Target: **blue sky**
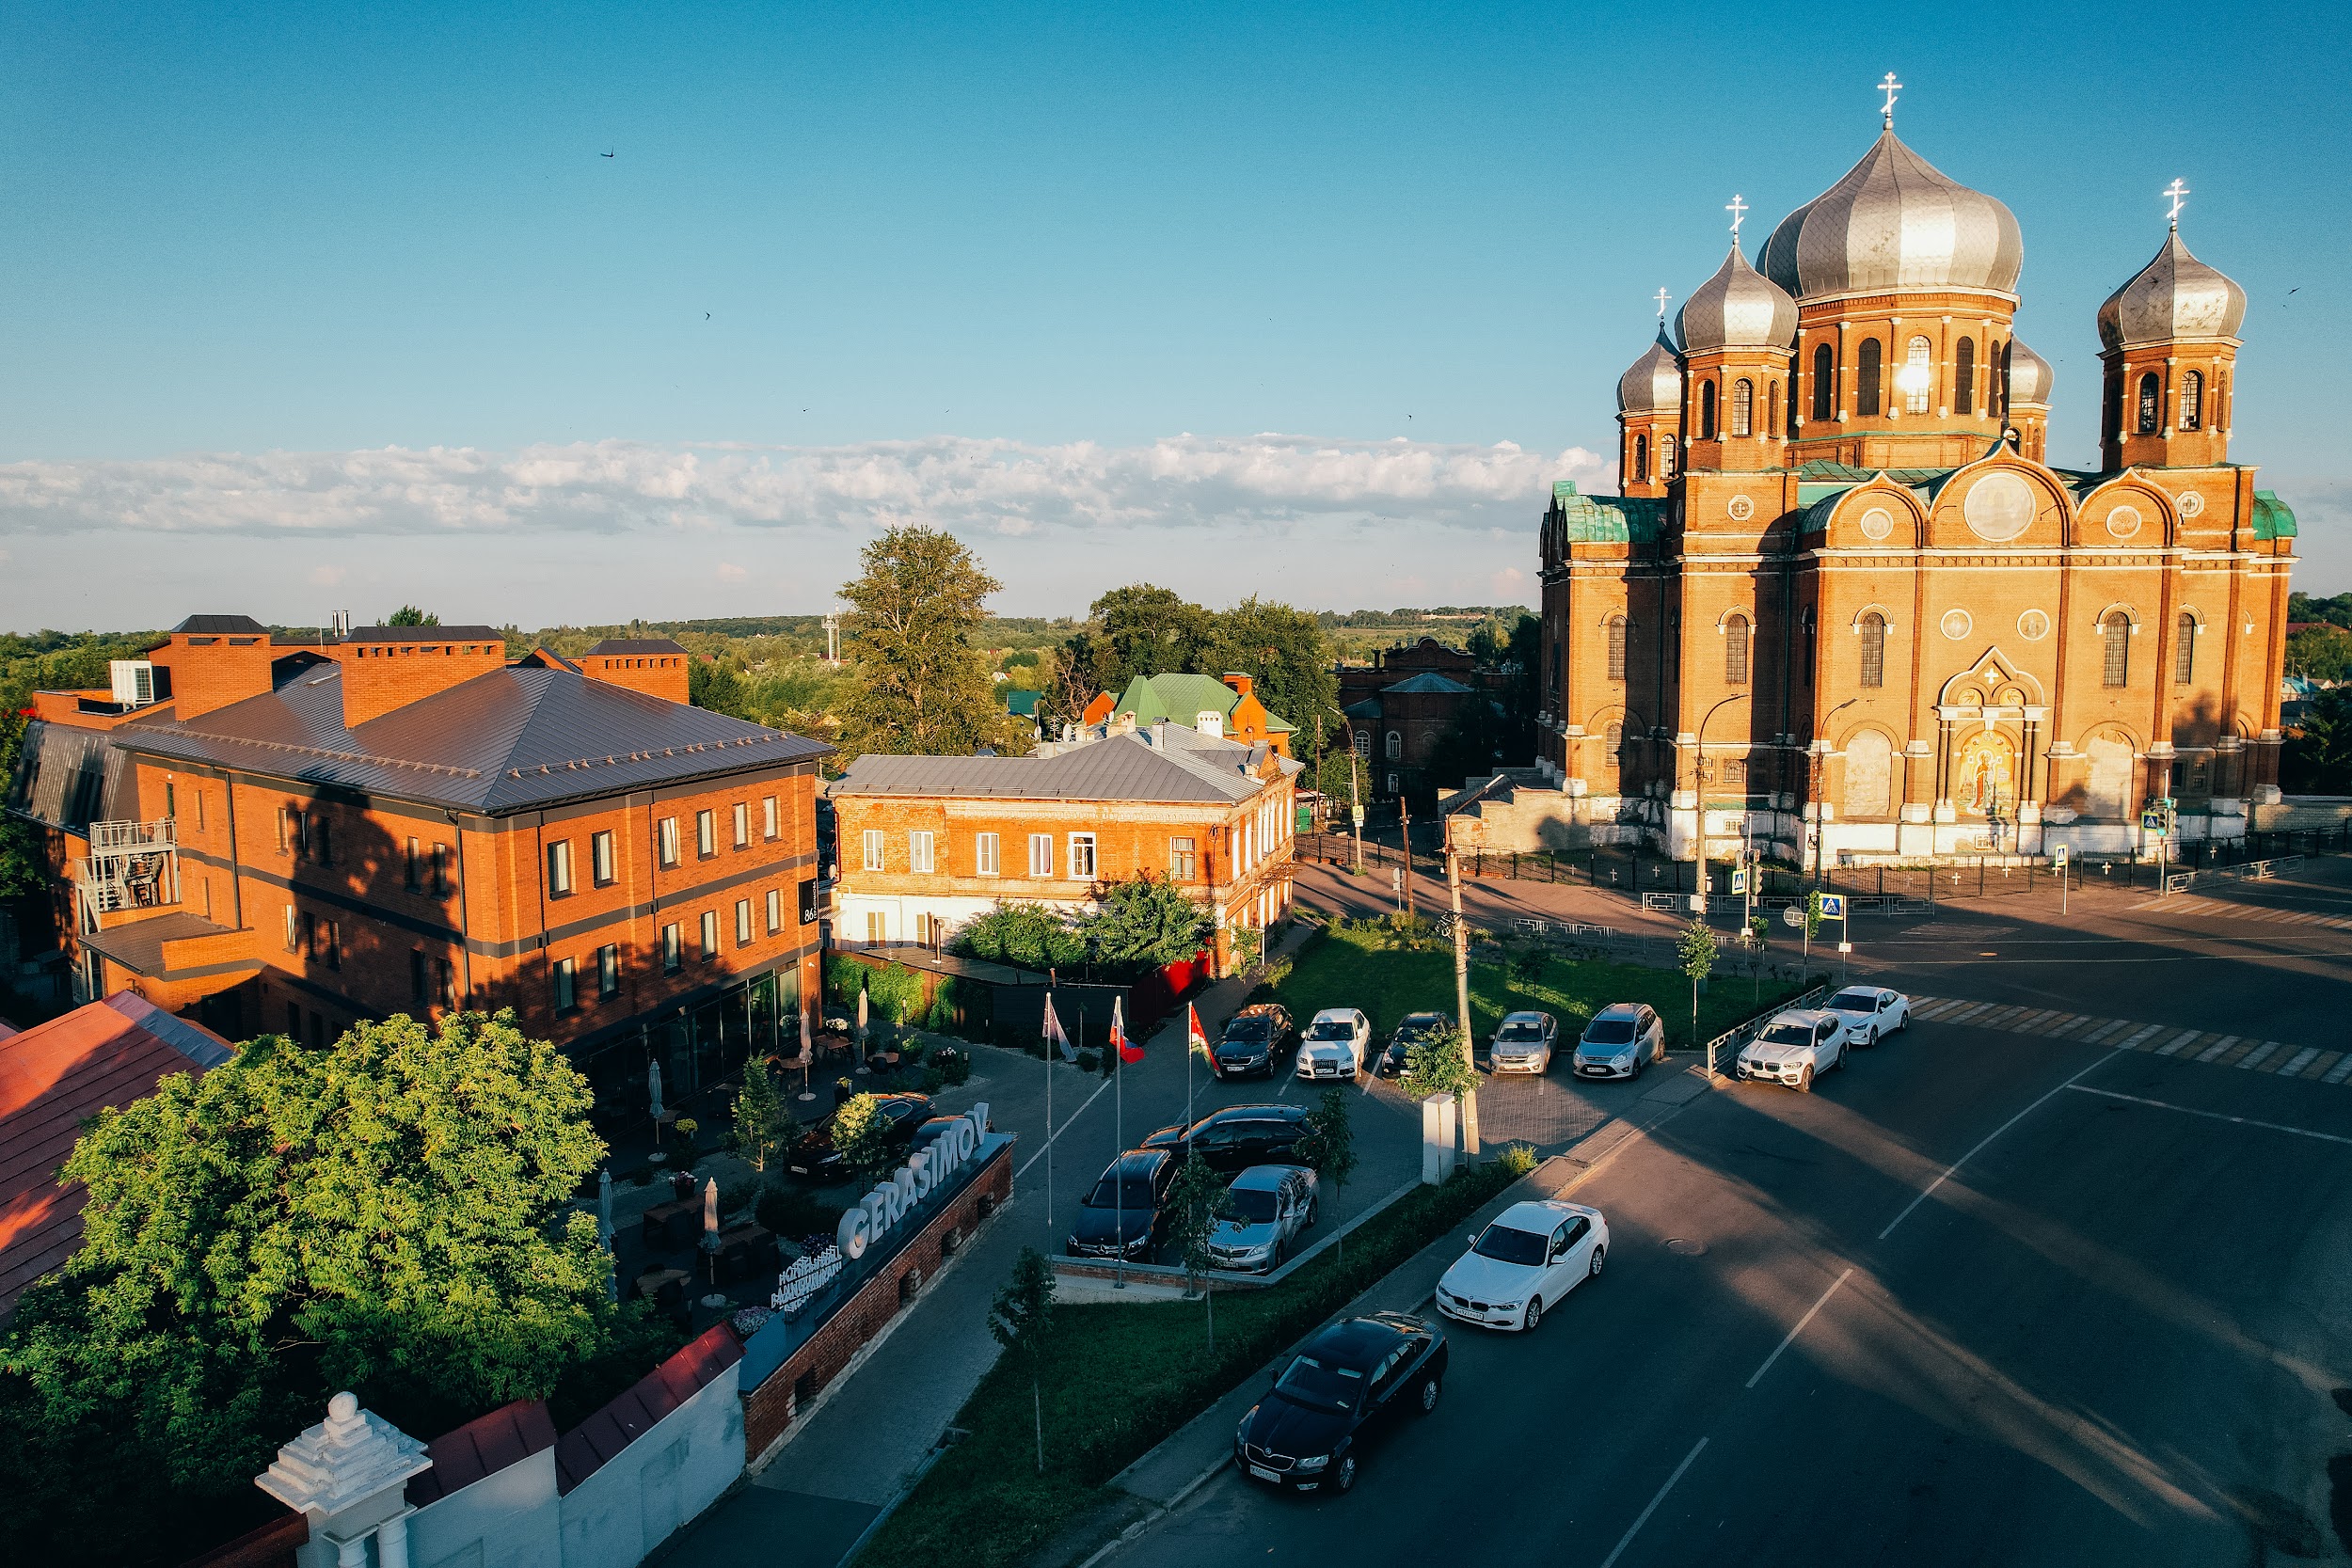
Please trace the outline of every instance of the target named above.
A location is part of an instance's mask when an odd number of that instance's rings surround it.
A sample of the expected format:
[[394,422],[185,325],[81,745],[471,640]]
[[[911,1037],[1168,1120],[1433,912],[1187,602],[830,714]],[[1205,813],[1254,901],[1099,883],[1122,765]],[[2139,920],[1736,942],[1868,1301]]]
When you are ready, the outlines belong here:
[[2166,182],[2188,182],[2185,238],[2249,291],[2235,447],[2303,516],[2307,588],[2352,588],[2352,464],[2333,432],[2346,325],[2344,30],[2336,10],[2281,6],[2235,23],[2209,7],[1966,8],[1931,15],[1856,8],[762,6],[150,7],[18,4],[0,13],[0,626],[158,624],[202,607],[301,622],[421,599],[464,620],[573,621],[819,610],[876,526],[902,517],[955,526],[1004,578],[1006,612],[1072,611],[1112,584],[1149,577],[1217,603],[1263,591],[1318,607],[1533,598],[1535,517],[1552,477],[1609,489],[1613,379],[1648,339],[1652,291],[1684,294],[1721,260],[1725,200],[1746,198],[1751,243],[1859,158],[1877,128],[1875,79],[1899,73],[1899,132],[1928,159],[2012,207],[2027,243],[2020,333],[2058,367],[2054,461],[2092,456],[2097,303],[2157,248]]

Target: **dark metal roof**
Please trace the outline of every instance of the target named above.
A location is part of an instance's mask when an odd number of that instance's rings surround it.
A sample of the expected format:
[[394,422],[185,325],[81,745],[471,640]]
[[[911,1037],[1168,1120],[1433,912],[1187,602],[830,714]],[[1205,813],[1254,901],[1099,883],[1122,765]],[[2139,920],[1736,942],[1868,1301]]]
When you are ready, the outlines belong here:
[[187,723],[128,723],[113,733],[116,745],[142,753],[229,767],[278,778],[498,815],[823,757],[833,750],[819,742],[559,669],[511,666],[492,671],[348,730],[343,726],[340,666],[324,667],[278,689],[205,714]]
[[726,1323],[712,1326],[575,1429],[561,1435],[556,1445],[559,1495],[568,1495],[613,1457],[743,1358],[741,1344]]
[[495,628],[485,626],[376,626],[353,627],[341,641],[352,642],[398,642],[502,641],[502,634]]
[[859,757],[826,791],[830,797],[935,796],[1102,801],[1236,802],[1250,799],[1266,786],[1253,769],[1263,750],[1205,736],[1170,723],[1167,749],[1154,746],[1140,733],[1120,734],[1042,757],[912,756],[871,754]]
[[605,656],[627,656],[659,654],[683,654],[687,652],[680,644],[667,638],[649,639],[603,639],[586,650],[587,655]]
[[405,1499],[415,1508],[429,1504],[556,1446],[558,1437],[546,1402],[534,1400],[513,1402],[485,1415],[426,1444],[426,1451],[433,1466],[407,1481]]
[[176,634],[217,635],[226,634],[266,634],[269,629],[251,618],[241,614],[195,614],[187,617],[171,630]]
[[[230,934],[235,928],[218,924],[190,911],[173,910],[153,916],[80,937],[81,943],[136,974],[152,979],[169,976],[163,956],[164,943],[185,939]],[[259,959],[250,961],[250,967],[260,968]]]
[[111,748],[109,732],[36,721],[28,723],[3,804],[9,814],[24,816],[55,828],[81,833],[90,821],[112,819],[111,808],[124,772],[121,755]]

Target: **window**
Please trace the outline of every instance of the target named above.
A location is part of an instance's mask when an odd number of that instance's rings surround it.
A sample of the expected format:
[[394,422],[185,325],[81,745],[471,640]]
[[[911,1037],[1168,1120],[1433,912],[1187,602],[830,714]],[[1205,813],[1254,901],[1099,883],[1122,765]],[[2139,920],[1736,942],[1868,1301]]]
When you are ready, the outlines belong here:
[[1604,769],[1615,771],[1619,766],[1624,737],[1623,725],[1618,722],[1612,722],[1606,728],[1604,738],[1604,752],[1602,759]]
[[306,816],[305,821],[311,857],[321,865],[333,865],[330,823],[323,815],[314,812]]
[[886,931],[886,912],[879,909],[866,911],[866,945],[873,947],[884,945],[887,940]]
[[1824,342],[1817,347],[1813,359],[1813,383],[1811,394],[1811,418],[1819,422],[1834,420],[1836,410],[1835,388],[1836,359],[1834,351],[1830,343]]
[[1800,615],[1800,638],[1804,650],[1802,681],[1809,689],[1814,683],[1818,641],[1814,635],[1815,627],[1814,611],[1808,608]]
[[1702,384],[1699,439],[1711,440],[1717,436],[1717,395],[1715,384],[1711,380]]
[[276,810],[277,836],[278,852],[286,853],[291,849],[292,834],[290,821],[291,814],[288,807],[281,805]]
[[1672,479],[1675,471],[1677,442],[1676,436],[1671,433],[1663,433],[1659,436],[1658,454],[1658,474],[1661,481]]
[[418,892],[422,890],[423,859],[420,839],[410,835],[405,841],[405,886],[407,891]]
[[1932,346],[1926,336],[1915,336],[1907,345],[1906,363],[1899,378],[1904,396],[1904,411],[1913,414],[1928,413],[1933,382]]
[[660,946],[662,969],[665,974],[675,974],[682,967],[682,935],[680,924],[671,923],[663,925],[660,930]]
[[1096,835],[1089,832],[1069,834],[1069,859],[1068,875],[1073,879],[1090,879],[1097,874]]
[[715,814],[713,810],[706,808],[697,811],[695,820],[696,827],[698,858],[709,858],[715,854],[716,837]]
[[999,836],[993,832],[976,834],[974,842],[976,874],[985,876],[999,875]]
[[1734,436],[1747,436],[1753,435],[1754,388],[1752,381],[1741,377],[1732,387],[1730,434]]
[[1646,482],[1648,475],[1649,451],[1647,436],[1637,434],[1634,444],[1634,477],[1637,482]]
[[1351,746],[1356,755],[1360,759],[1369,760],[1371,752],[1371,738],[1370,732],[1362,730],[1353,731]]
[[765,840],[773,841],[780,837],[780,810],[778,797],[771,796],[763,799],[763,832]]
[[616,879],[614,838],[611,830],[597,832],[592,835],[592,874],[596,886],[611,885]]
[[1400,793],[1400,775],[1392,771],[1387,775],[1387,792],[1392,796]]
[[680,863],[680,849],[677,819],[674,816],[662,818],[659,821],[657,831],[659,863],[664,867],[676,867]]
[[748,947],[754,941],[753,907],[749,898],[736,900],[735,909],[735,938],[738,948]]
[[2106,689],[2122,689],[2128,685],[2128,641],[2131,631],[2131,622],[2122,610],[2108,612],[2100,625],[2104,645],[2103,687]]
[[410,990],[412,1003],[420,1006],[425,1006],[429,1000],[429,979],[427,956],[422,949],[413,949],[410,955]]
[[339,971],[341,966],[340,921],[321,921],[319,925],[324,962],[328,969]]
[[446,896],[451,891],[450,869],[452,854],[449,845],[437,843],[433,846],[431,856],[431,873],[432,892],[438,896]]
[[700,956],[707,961],[714,960],[720,954],[719,917],[715,910],[703,911],[699,919],[699,944]]
[[1996,418],[2006,418],[2010,411],[2010,377],[2013,345],[2013,341],[2000,346],[1996,356],[1997,370],[1993,389],[1987,401],[1993,404],[1992,411]]
[[1197,873],[1197,844],[1193,836],[1170,836],[1168,852],[1168,875],[1171,881],[1187,882],[1195,880]]
[[1883,347],[1876,338],[1867,338],[1861,343],[1858,350],[1856,411],[1859,416],[1875,417],[1880,413]]
[[1975,407],[1976,346],[1972,339],[1963,336],[1956,347],[1954,400],[1954,412],[1960,415],[1973,415]]
[[165,784],[165,816],[177,819],[176,784],[167,781]]
[[783,928],[783,896],[780,889],[770,889],[765,895],[766,932],[771,936],[780,933]]
[[560,1013],[569,1011],[576,1006],[576,960],[566,958],[555,961],[552,970],[552,1004],[554,1010]]
[[1385,733],[1384,752],[1386,760],[1392,761],[1401,760],[1403,746],[1402,733],[1392,730]]
[[1030,834],[1028,841],[1028,871],[1031,878],[1050,878],[1053,873],[1053,837],[1049,834]]
[[2143,435],[2158,434],[2161,422],[2161,387],[2159,377],[2153,372],[2142,375],[2138,384],[2137,421],[2137,433]]
[[934,834],[930,832],[910,832],[909,836],[909,870],[915,873],[931,873],[934,869]]
[[2174,678],[2176,685],[2187,685],[2192,683],[2194,671],[2195,650],[2198,624],[2193,615],[2184,612],[2178,618],[2176,632]]
[[732,809],[733,847],[738,849],[747,847],[751,842],[748,805],[744,802],[736,802]]
[[882,830],[867,829],[862,832],[863,869],[871,872],[881,872],[885,868],[884,833]]
[[804,926],[817,920],[817,904],[818,883],[813,879],[801,881],[798,885],[799,910],[799,923]]
[[618,995],[620,989],[620,951],[617,944],[606,944],[597,950],[597,984],[599,1000],[610,1000]]
[[1866,689],[1883,688],[1886,625],[1883,616],[1873,610],[1863,617],[1860,628],[1860,686]]
[[298,1043],[301,1037],[302,1010],[297,1003],[291,1001],[286,1005],[286,1022],[285,1035],[288,1039]]
[[292,954],[299,951],[301,944],[298,916],[294,906],[290,904],[285,907],[283,940],[285,952]]
[[450,959],[444,958],[435,959],[436,980],[436,994],[440,1006],[446,1008],[456,1008],[459,1000],[456,987],[454,967]]
[[1725,623],[1725,656],[1724,676],[1726,683],[1735,686],[1748,684],[1750,668],[1750,624],[1744,616],[1734,614]]
[[[2189,371],[2182,378],[2178,427],[2183,432],[2201,429],[2203,406],[2203,377],[2201,372]],[[201,800],[199,797],[199,819],[201,816]]]
[[571,855],[571,846],[569,840],[563,840],[547,846],[548,893],[553,896],[566,896],[573,892]]
[[1606,650],[1607,678],[1615,681],[1624,681],[1627,677],[1627,619],[1622,615],[1612,615],[1606,623]]
[[1769,414],[1766,428],[1768,433],[1780,431],[1782,424],[1782,388],[1776,380],[1770,384],[1769,402]]

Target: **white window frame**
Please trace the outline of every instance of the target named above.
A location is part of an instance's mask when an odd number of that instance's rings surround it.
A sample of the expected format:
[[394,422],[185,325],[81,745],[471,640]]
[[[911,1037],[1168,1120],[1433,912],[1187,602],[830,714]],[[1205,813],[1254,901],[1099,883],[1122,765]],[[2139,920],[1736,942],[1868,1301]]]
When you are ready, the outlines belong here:
[[881,829],[866,829],[862,833],[863,869],[869,872],[880,872],[885,870],[885,832]]
[[754,941],[753,907],[750,898],[737,899],[735,908],[736,943],[739,948],[750,946]]
[[865,945],[875,948],[887,943],[887,912],[877,908],[866,911],[866,920]]
[[1029,877],[1040,879],[1053,877],[1054,837],[1049,833],[1031,833],[1029,837]]
[[910,873],[930,874],[935,871],[935,840],[933,832],[927,831],[910,831],[908,837]]
[[577,985],[576,959],[565,958],[555,961],[552,972],[553,994],[551,999],[554,1010],[558,1012],[569,1011],[577,1006]]
[[682,924],[671,921],[660,927],[660,947],[662,967],[665,974],[677,972],[683,966]]
[[1068,879],[1093,881],[1098,871],[1097,834],[1089,832],[1073,832],[1068,835]]
[[616,858],[613,833],[610,829],[595,832],[591,838],[592,858],[592,878],[597,886],[606,885],[616,879]]
[[983,832],[975,835],[975,874],[984,876],[999,876],[999,835],[994,832]]
[[779,800],[774,796],[763,797],[763,816],[764,837],[769,840],[774,840],[780,836],[781,824]]
[[716,824],[715,810],[710,808],[697,809],[695,816],[698,857],[707,858],[716,854]]
[[706,960],[717,958],[720,951],[720,931],[718,911],[714,909],[702,911],[699,922],[699,934],[702,958]]
[[567,839],[555,841],[548,846],[548,890],[551,895],[566,895],[574,891],[571,863],[571,842]]
[[732,823],[734,831],[734,847],[738,849],[748,847],[751,842],[748,802],[735,802],[732,809]]
[[675,869],[681,862],[678,819],[674,816],[660,819],[658,823],[658,855],[660,866]]
[[617,944],[606,944],[597,949],[598,1000],[608,1000],[618,995],[620,988],[620,968],[619,948]]
[[783,928],[783,917],[782,892],[778,889],[769,889],[765,895],[765,911],[768,935],[777,935]]

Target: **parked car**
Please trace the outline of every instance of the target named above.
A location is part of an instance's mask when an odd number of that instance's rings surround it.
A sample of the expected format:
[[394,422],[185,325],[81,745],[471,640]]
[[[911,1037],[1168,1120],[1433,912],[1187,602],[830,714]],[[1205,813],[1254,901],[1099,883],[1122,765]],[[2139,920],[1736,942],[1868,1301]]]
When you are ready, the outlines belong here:
[[1808,1093],[1816,1075],[1844,1067],[1847,1059],[1847,1027],[1840,1014],[1822,1009],[1787,1010],[1775,1016],[1752,1042],[1740,1049],[1737,1061],[1737,1077],[1781,1083]]
[[1559,1200],[1529,1200],[1513,1205],[1471,1239],[1470,1250],[1446,1270],[1434,1296],[1441,1313],[1461,1321],[1515,1331],[1534,1330],[1546,1311],[1584,1281],[1601,1274],[1609,1241],[1609,1228],[1599,1210]]
[[1309,1027],[1297,1053],[1295,1075],[1303,1079],[1331,1078],[1353,1079],[1359,1073],[1369,1051],[1371,1036],[1370,1022],[1361,1011],[1352,1008],[1329,1008],[1317,1013]]
[[1554,1016],[1542,1011],[1515,1011],[1504,1017],[1488,1045],[1490,1070],[1496,1073],[1525,1072],[1540,1075],[1549,1070],[1558,1030]]
[[[793,1147],[787,1167],[793,1175],[819,1181],[835,1180],[848,1175],[834,1141],[834,1120],[830,1117],[805,1132]],[[925,1095],[912,1093],[886,1093],[872,1096],[887,1127],[891,1150],[900,1159],[909,1151],[917,1130],[933,1117],[932,1104]]]
[[1273,1076],[1278,1059],[1297,1047],[1299,1034],[1286,1010],[1279,1005],[1270,1003],[1249,1006],[1231,1019],[1211,1053],[1212,1070],[1221,1080],[1251,1075]]
[[1246,1168],[1227,1189],[1232,1214],[1216,1222],[1208,1245],[1216,1268],[1250,1272],[1269,1272],[1283,1262],[1298,1236],[1313,1224],[1318,1211],[1318,1178],[1313,1170],[1298,1165],[1266,1164]]
[[1343,1321],[1323,1330],[1295,1354],[1264,1397],[1243,1417],[1236,1433],[1234,1461],[1245,1476],[1307,1493],[1326,1486],[1342,1493],[1351,1490],[1358,1478],[1360,1454],[1369,1441],[1405,1411],[1426,1415],[1438,1403],[1449,1351],[1442,1333],[1406,1313],[1383,1312]]
[[1164,1237],[1167,1219],[1165,1202],[1179,1163],[1166,1150],[1129,1150],[1113,1161],[1082,1202],[1077,1223],[1067,1242],[1067,1252],[1075,1257],[1150,1261]]
[[1911,1022],[1911,1003],[1906,994],[1885,988],[1851,986],[1830,998],[1824,1006],[1846,1020],[1848,1038],[1854,1047],[1867,1050],[1887,1036],[1908,1028]]
[[1651,1062],[1664,1062],[1666,1051],[1662,1022],[1656,1011],[1644,1004],[1620,1003],[1602,1007],[1588,1023],[1572,1056],[1573,1070],[1581,1078],[1638,1078]]
[[1193,1152],[1214,1170],[1234,1174],[1253,1165],[1292,1163],[1309,1114],[1308,1106],[1282,1103],[1228,1106],[1189,1126],[1176,1125],[1159,1129],[1142,1140],[1141,1148],[1168,1150],[1179,1162]]
[[1454,1023],[1450,1014],[1442,1012],[1415,1012],[1407,1015],[1401,1021],[1375,1065],[1375,1075],[1390,1077],[1399,1076],[1406,1068],[1411,1047],[1432,1037],[1452,1034]]

